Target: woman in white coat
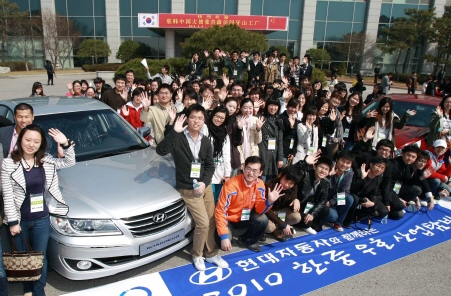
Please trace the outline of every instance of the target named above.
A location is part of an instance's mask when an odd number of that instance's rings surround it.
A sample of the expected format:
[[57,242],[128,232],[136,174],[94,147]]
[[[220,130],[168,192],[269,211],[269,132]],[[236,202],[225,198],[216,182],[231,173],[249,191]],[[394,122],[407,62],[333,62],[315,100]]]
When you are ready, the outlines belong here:
[[213,109],[207,121],[201,129],[202,134],[210,139],[213,149],[213,155],[215,167],[215,171],[212,178],[212,187],[215,203],[216,203],[223,185],[230,177],[232,169],[231,166],[231,158],[230,141],[227,132],[227,125],[229,116],[228,111],[224,106],[219,106]]
[[318,112],[315,106],[310,106],[306,111],[302,119],[301,123],[298,124],[297,129],[298,142],[297,145],[296,154],[292,162],[293,164],[301,160],[304,160],[305,157],[316,152],[318,149]]

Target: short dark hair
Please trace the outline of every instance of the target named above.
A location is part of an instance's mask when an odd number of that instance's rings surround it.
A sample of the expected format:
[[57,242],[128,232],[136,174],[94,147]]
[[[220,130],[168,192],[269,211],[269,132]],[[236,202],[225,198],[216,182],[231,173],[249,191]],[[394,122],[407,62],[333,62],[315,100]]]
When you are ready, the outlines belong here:
[[129,73],[130,73],[134,74],[134,70],[130,69],[128,69],[125,74],[125,75]]
[[286,54],[284,53],[283,53],[278,56],[280,57],[284,57],[285,56],[286,58]]
[[297,108],[299,104],[299,101],[295,98],[293,98],[289,100],[286,107],[289,108],[287,107],[292,107]]
[[329,168],[329,170],[331,170],[333,166],[333,162],[331,158],[327,156],[323,156],[319,157],[319,158],[315,164],[315,166],[318,166],[320,164],[324,164],[328,166]]
[[382,139],[377,143],[376,148],[377,151],[381,146],[389,147],[393,153],[394,149],[394,145],[392,141],[387,139]]
[[169,93],[172,93],[172,89],[169,84],[165,83],[164,83],[160,85],[159,86],[156,92],[158,95],[160,91],[162,89],[167,89],[171,92]]
[[132,99],[134,96],[138,96],[141,95],[142,91],[143,92],[145,91],[140,87],[138,87],[134,89],[132,93],[132,97],[131,95]]
[[203,115],[205,120],[207,120],[207,116],[205,108],[201,105],[197,103],[192,105],[187,109],[186,114],[187,118],[188,117],[190,116],[192,112],[202,112]]
[[126,76],[122,74],[117,74],[116,76],[115,74],[114,81],[116,84],[116,81],[121,80],[125,82],[126,82]]
[[420,150],[418,154],[417,160],[422,159],[424,159],[429,160],[430,158],[430,154],[423,150]]
[[373,157],[370,161],[370,164],[378,164],[382,163],[386,165],[388,164],[388,160],[384,158],[379,156],[377,156]]
[[205,90],[209,90],[213,93],[214,93],[214,89],[213,89],[212,85],[208,84],[203,84],[200,86],[199,93],[199,94],[203,93]]
[[268,59],[270,57],[275,58],[275,55],[274,54],[270,54],[269,56],[268,54]]
[[41,160],[45,156],[46,152],[47,144],[47,140],[44,132],[40,126],[36,124],[30,124],[23,128],[19,134],[16,144],[16,149],[11,152],[11,157],[14,161],[16,163],[20,161],[22,159],[23,155],[23,150],[21,145],[22,139],[26,131],[30,130],[31,131],[36,131],[40,133],[41,137],[41,142],[40,146],[38,150],[35,154],[36,159],[36,163],[35,164],[41,167],[42,167],[43,164]]
[[263,166],[263,160],[258,156],[248,156],[250,157],[246,158],[244,167],[245,167],[249,164],[253,164],[258,163],[261,165],[260,171],[263,171],[264,167]]
[[296,184],[300,182],[301,178],[301,173],[300,175],[299,170],[296,166],[291,165],[286,167],[281,171],[279,177],[281,180],[284,176],[287,181],[292,181]]
[[412,152],[418,155],[420,151],[420,150],[416,144],[406,145],[402,150],[402,153]]
[[300,59],[299,56],[297,56],[293,57],[293,60],[296,59],[300,60],[298,59]]
[[213,52],[217,50],[220,51],[220,48],[216,47],[217,48],[214,48]]
[[[34,111],[32,106],[26,103],[19,103],[19,104],[15,106],[14,111],[14,115],[17,115],[17,110],[21,110],[22,111],[26,110],[30,110],[32,115],[33,113],[34,115]],[[8,148],[3,148],[6,149]]]
[[162,69],[163,68],[165,68],[165,70],[169,72],[170,70],[170,69],[169,65],[163,65]]
[[187,96],[192,100],[196,100],[197,103],[198,97],[198,96],[194,88],[190,87],[187,87],[183,92],[183,97],[182,102],[184,101]]
[[342,150],[342,151],[338,153],[337,157],[337,161],[341,158],[345,159],[346,160],[350,160],[348,161],[354,162],[355,160],[355,156],[354,152],[347,150]]
[[98,77],[97,77],[93,80],[94,84],[99,83],[105,84],[105,82],[102,78]]
[[233,50],[232,52],[232,56],[235,52],[238,56],[239,52],[236,50]]

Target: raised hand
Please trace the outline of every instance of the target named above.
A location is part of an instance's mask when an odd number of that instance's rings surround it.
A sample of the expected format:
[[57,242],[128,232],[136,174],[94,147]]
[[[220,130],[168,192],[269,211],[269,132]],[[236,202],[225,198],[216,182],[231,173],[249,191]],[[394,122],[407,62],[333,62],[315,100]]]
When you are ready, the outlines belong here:
[[337,113],[335,109],[332,109],[329,115],[329,117],[331,121],[335,121],[337,116]]
[[262,116],[258,118],[256,122],[256,128],[258,131],[261,130],[262,127],[265,122],[264,117]]
[[411,110],[409,109],[405,112],[407,113],[411,116],[413,116],[417,114],[417,111],[415,110]]
[[180,87],[177,91],[177,93],[176,100],[180,102],[183,102],[183,91]]
[[207,50],[203,50],[205,51],[203,52],[206,58],[210,57],[209,56],[209,52]]
[[176,112],[175,108],[172,108],[172,106],[170,106],[166,107],[166,108],[168,115],[168,116],[170,120],[170,124],[174,123],[176,116]]
[[126,102],[128,101],[128,93],[126,89],[124,89],[120,94],[121,98]]
[[254,108],[260,108],[265,102],[262,100],[260,99],[254,102]]
[[280,193],[283,191],[283,187],[278,183],[274,186],[274,188],[272,191],[269,187],[268,190],[268,201],[271,205],[272,204],[279,199],[278,198],[286,194],[284,193]]
[[288,85],[288,78],[285,76],[284,77],[283,75],[282,80],[285,85]]
[[292,93],[290,89],[288,88],[284,90],[282,97],[285,101],[286,100],[292,97]]
[[186,117],[183,113],[180,117],[179,116],[175,122],[174,127],[175,128],[173,128],[175,132],[180,133],[184,131],[187,127],[187,125],[185,126],[183,126],[186,119]]
[[67,85],[68,90],[71,91],[73,89],[73,85],[72,82],[68,82]]
[[121,110],[123,115],[125,116],[129,116],[129,110],[127,105],[123,105],[125,106],[122,106]]
[[227,91],[226,87],[223,87],[218,94],[218,99],[221,101],[219,102],[223,102],[227,96]]
[[346,115],[346,111],[343,111],[340,115],[340,120],[341,122]]
[[314,153],[312,153],[305,158],[305,162],[310,165],[312,165],[316,163],[320,156],[321,152],[321,150],[318,150]]
[[365,179],[367,176],[369,171],[366,170],[366,165],[364,162],[361,167],[361,175],[362,179]]
[[180,76],[179,78],[180,86],[182,86],[185,81],[186,81],[184,76]]
[[203,106],[205,110],[209,110],[213,102],[213,99],[211,95],[210,95],[205,98],[204,99],[202,105]]
[[424,170],[423,173],[423,178],[425,179],[429,178],[432,174],[433,170],[432,172],[432,168],[428,168]]
[[229,78],[225,75],[227,74],[223,74],[222,79],[224,83],[224,85],[226,88],[229,84]]
[[151,102],[148,96],[146,95],[141,98],[141,102],[143,106],[143,110],[146,112],[148,111],[151,104]]
[[371,110],[367,112],[366,117],[367,118],[373,118],[377,116],[378,114],[379,113],[375,110],[371,111]]
[[332,176],[336,174],[336,168],[335,163],[330,171],[329,176]]
[[248,118],[243,117],[245,116],[239,116],[241,117],[237,118],[237,123],[238,129],[242,129],[247,119]]
[[372,126],[366,131],[364,138],[368,140],[374,138],[375,134],[375,128],[376,127]]
[[54,140],[56,142],[59,144],[63,144],[61,145],[66,146],[68,145],[68,141],[65,135],[57,129],[51,128],[50,128],[48,133]]

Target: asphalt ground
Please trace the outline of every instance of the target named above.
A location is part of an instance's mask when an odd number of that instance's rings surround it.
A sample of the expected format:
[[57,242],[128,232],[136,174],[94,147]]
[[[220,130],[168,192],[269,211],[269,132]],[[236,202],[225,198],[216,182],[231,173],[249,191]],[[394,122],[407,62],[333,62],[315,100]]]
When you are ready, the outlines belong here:
[[[310,293],[309,295],[390,295],[451,295],[448,285],[451,260],[451,240],[439,245],[360,274]],[[183,249],[169,256],[144,266],[109,277],[86,281],[73,281],[66,279],[53,271],[49,271],[46,289],[46,294],[50,296],[59,295],[95,287],[139,276],[172,268],[190,263],[190,244]],[[54,81],[55,85],[51,86],[46,85],[47,78],[45,74],[39,75],[10,76],[0,75],[0,100],[24,97],[28,97],[31,93],[32,84],[37,81],[44,82],[44,94],[49,95],[64,95],[67,91],[67,82],[75,80],[85,79],[89,81],[96,77],[95,73],[72,73],[68,74],[60,74]],[[9,283],[9,295],[22,295],[22,285],[18,283]],[[406,93],[405,88],[392,88],[391,93]],[[367,86],[368,90],[364,92],[364,98],[372,90],[372,86]],[[233,252],[243,250],[237,246],[233,246]],[[108,83],[112,83],[111,77],[103,77]],[[305,235],[305,233],[298,231],[297,235]],[[275,240],[268,238],[269,243]],[[4,226],[1,230],[4,234]]]

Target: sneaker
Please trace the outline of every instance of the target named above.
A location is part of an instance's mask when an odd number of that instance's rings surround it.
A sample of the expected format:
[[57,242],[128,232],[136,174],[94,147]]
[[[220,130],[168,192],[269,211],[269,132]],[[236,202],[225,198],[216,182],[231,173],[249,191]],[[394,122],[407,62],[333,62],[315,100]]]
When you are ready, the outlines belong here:
[[195,267],[198,271],[205,271],[206,269],[205,263],[204,262],[204,258],[202,257],[196,257],[198,258],[193,258],[193,263]]
[[401,211],[405,214],[407,212],[404,210]]
[[317,231],[316,231],[311,227],[307,228],[304,228],[303,230],[308,233],[313,235],[317,234]]
[[347,229],[351,229],[351,223],[347,222],[346,222],[342,224],[342,227]]
[[260,237],[259,241],[264,242],[266,241],[266,234],[263,234],[261,238]]
[[342,226],[336,223],[333,223],[333,229],[339,232],[343,232],[344,230]]
[[206,262],[211,263],[221,268],[228,268],[229,266],[229,264],[223,259],[222,258],[218,253],[217,255],[209,258],[205,258],[205,260]]
[[420,204],[421,202],[421,206],[426,207],[428,206],[428,203],[425,201],[421,201]]
[[260,252],[261,250],[261,248],[257,243],[250,245],[245,244],[242,240],[241,237],[237,241],[240,246],[245,247],[250,250],[256,252]]

